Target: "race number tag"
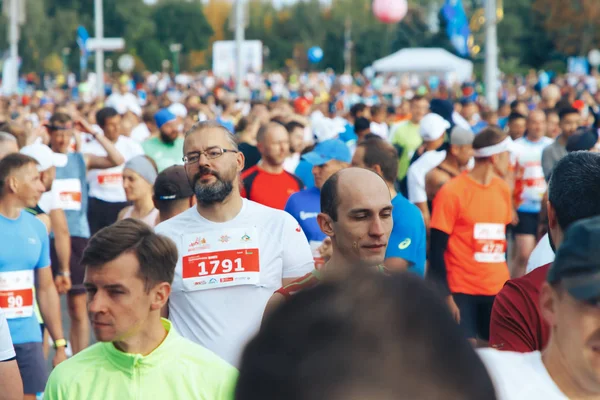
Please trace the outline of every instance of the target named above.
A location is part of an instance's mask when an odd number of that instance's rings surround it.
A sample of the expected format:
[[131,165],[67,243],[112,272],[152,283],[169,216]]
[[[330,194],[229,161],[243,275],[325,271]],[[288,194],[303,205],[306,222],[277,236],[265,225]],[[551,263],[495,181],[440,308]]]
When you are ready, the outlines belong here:
[[475,261],[483,263],[497,263],[506,261],[506,240],[505,227],[503,224],[485,223],[477,223],[474,227],[474,255]]
[[77,211],[81,210],[81,200],[82,198],[81,183],[79,179],[60,179],[53,182],[53,190],[57,190],[59,195],[59,208],[66,210],[73,210]]
[[249,229],[239,229],[217,230],[194,234],[183,235],[183,249],[185,254],[182,258],[182,276],[184,290],[189,291],[205,290],[242,285],[257,285],[260,281],[259,246],[259,236],[256,228]]
[[123,180],[121,172],[109,173],[101,173],[97,177],[98,184],[105,187],[109,187],[122,186]]
[[33,313],[33,300],[34,270],[26,270],[24,271],[18,271],[4,272],[0,273],[0,306],[3,310],[7,319],[25,318],[30,317]]
[[324,243],[321,241],[312,241],[312,239],[309,243],[310,245],[313,257],[315,269],[318,270],[322,269],[325,263],[325,261],[321,254],[318,250],[320,246]]

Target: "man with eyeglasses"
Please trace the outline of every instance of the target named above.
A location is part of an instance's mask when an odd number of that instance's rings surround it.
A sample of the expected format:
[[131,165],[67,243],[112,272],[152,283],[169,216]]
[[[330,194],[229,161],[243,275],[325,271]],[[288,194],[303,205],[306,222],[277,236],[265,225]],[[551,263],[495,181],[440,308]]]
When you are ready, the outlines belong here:
[[179,256],[169,302],[164,312],[183,336],[211,350],[234,366],[238,364],[242,350],[249,339],[258,331],[265,306],[271,295],[279,288],[306,274],[313,269],[313,257],[306,237],[292,216],[282,211],[267,207],[242,197],[240,193],[240,173],[244,166],[244,155],[238,151],[234,137],[218,123],[210,121],[199,123],[186,133],[183,159],[187,176],[197,200],[197,205],[157,226],[156,232],[171,238],[177,244]]
[[543,399],[547,400],[578,399],[596,399],[600,397],[600,368],[598,360],[600,356],[600,249],[597,244],[600,240],[600,217],[593,217],[576,222],[568,228],[540,292],[540,308],[542,316],[550,326],[549,342],[542,352],[538,351],[523,353],[500,351],[492,348],[480,350],[480,355],[496,386],[499,400]]

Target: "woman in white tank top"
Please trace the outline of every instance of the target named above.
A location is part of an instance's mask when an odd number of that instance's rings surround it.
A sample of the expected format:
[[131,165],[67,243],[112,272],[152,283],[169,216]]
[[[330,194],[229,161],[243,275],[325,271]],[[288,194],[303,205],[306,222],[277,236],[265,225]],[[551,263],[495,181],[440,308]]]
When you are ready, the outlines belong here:
[[158,223],[159,211],[154,207],[153,200],[153,188],[154,182],[157,176],[157,168],[155,163],[149,156],[137,156],[128,161],[125,165],[123,173],[123,185],[126,195],[128,201],[134,204],[125,208],[119,213],[118,220],[132,218],[140,220],[153,227]]

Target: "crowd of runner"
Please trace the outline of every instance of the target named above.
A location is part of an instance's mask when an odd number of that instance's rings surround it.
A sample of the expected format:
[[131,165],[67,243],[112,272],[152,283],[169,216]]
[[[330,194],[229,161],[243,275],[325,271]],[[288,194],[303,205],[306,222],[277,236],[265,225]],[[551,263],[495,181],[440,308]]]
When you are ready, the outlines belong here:
[[[250,76],[244,87],[252,101],[235,98],[227,84],[205,74],[198,77],[150,75],[137,82],[124,77],[115,82],[105,100],[90,99],[89,86],[55,88],[0,98],[0,399],[314,399],[383,398],[426,399],[600,399],[600,254],[594,238],[600,239],[600,94],[596,77],[559,77],[543,88],[531,78],[504,82],[499,111],[491,111],[477,95],[476,85],[414,84],[409,78],[346,76],[323,74]],[[61,315],[61,296],[65,296],[67,315]]]

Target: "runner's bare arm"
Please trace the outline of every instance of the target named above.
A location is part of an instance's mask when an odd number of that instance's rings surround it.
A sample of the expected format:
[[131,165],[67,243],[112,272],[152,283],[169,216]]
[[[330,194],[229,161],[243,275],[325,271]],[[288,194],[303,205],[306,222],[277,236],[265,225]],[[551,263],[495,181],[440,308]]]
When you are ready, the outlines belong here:
[[[269,300],[265,308],[263,315],[262,324],[264,324],[266,319],[278,308],[285,302],[285,297],[279,293],[274,293]],[[286,285],[284,282],[284,286]]]
[[50,217],[46,214],[39,214],[35,216],[45,225],[48,234],[50,234],[51,230],[51,222]]
[[[51,269],[48,265],[48,267],[40,268],[36,270],[36,296],[41,314],[47,328],[53,340],[64,339],[64,334],[62,325],[59,296],[53,280]],[[65,348],[61,347],[56,350],[55,360],[55,364],[66,359]]]
[[57,256],[59,263],[58,269],[62,272],[70,272],[71,243],[69,229],[64,210],[60,209],[55,209],[50,212],[50,220],[55,239],[55,245]]
[[95,138],[102,146],[107,152],[107,156],[103,157],[90,154],[87,154],[84,156],[87,168],[90,169],[105,169],[117,166],[125,163],[125,160],[121,153],[120,153],[109,139],[102,135],[96,135]]
[[6,361],[0,362],[0,389],[0,400],[23,400],[23,389],[21,377],[16,360]]

